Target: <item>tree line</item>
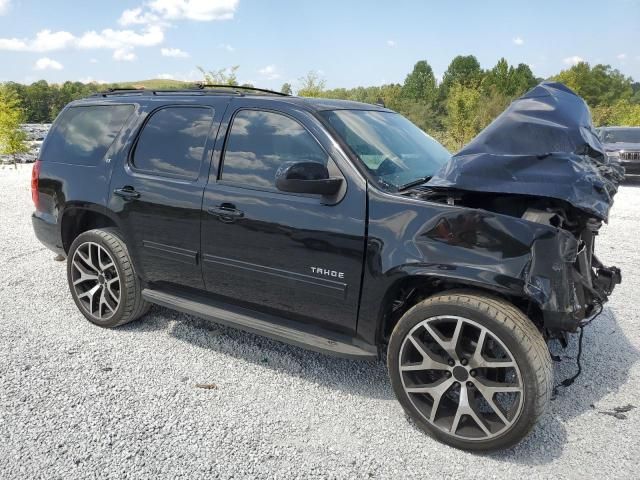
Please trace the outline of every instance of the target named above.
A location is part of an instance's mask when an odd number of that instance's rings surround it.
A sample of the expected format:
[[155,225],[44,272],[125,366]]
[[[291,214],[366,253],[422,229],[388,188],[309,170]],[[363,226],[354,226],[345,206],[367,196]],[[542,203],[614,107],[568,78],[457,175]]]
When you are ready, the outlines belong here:
[[[535,77],[527,64],[511,65],[502,57],[493,68],[483,70],[474,55],[454,57],[439,83],[436,79],[432,68],[426,60],[417,62],[402,84],[391,84],[369,87],[327,89],[324,80],[314,71],[301,78],[298,95],[352,100],[369,103],[380,103],[402,114],[453,151],[458,150],[481,131],[515,99],[544,79]],[[563,83],[583,97],[590,107],[595,126],[616,125],[640,126],[640,84],[608,65],[591,65],[581,62],[549,78]],[[291,93],[291,84],[282,85],[282,92]]]
[[[461,56],[452,59],[440,82],[436,78],[432,68],[426,60],[418,61],[402,83],[394,83],[377,86],[349,88],[326,88],[326,81],[316,72],[310,72],[299,80],[297,89],[287,82],[282,87],[281,92],[304,96],[343,99],[375,104],[380,103],[404,115],[421,128],[435,137],[451,150],[459,149],[485,127],[515,99],[542,80],[534,76],[528,64],[510,65],[503,57],[491,69],[483,69],[474,55]],[[562,82],[574,90],[590,105],[595,125],[640,125],[640,84],[608,65],[592,65],[581,62],[549,78]],[[133,86],[130,84],[115,84],[103,85],[95,83],[67,82],[60,84],[51,84],[41,80],[28,85],[11,82],[4,83],[0,92],[0,104],[6,96],[18,114],[11,118],[30,123],[50,123],[68,102],[111,87]],[[200,67],[205,83],[237,85],[237,66],[226,69],[206,71]],[[185,82],[153,80],[135,85],[153,88],[178,88],[187,86]]]

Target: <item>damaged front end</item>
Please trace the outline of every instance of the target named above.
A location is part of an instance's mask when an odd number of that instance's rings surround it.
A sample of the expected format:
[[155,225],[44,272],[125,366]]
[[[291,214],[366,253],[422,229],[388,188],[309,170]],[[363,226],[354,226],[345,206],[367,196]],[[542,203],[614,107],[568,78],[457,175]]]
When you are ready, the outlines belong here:
[[619,268],[603,266],[595,254],[595,239],[602,224],[606,222],[618,185],[625,174],[619,166],[610,163],[592,125],[589,109],[583,100],[564,85],[553,83],[542,83],[511,104],[509,108],[458,153],[427,183],[410,191],[407,196],[505,215],[548,227],[532,239],[528,259],[519,276],[524,281],[523,294],[538,306],[542,314],[544,326],[549,332],[573,331],[598,311],[621,279]]

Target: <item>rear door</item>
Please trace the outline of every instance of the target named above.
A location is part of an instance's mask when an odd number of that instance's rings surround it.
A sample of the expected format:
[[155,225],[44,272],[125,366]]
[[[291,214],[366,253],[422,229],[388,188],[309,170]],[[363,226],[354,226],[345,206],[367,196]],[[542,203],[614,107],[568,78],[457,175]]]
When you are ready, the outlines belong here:
[[[315,117],[308,112],[284,106],[269,100],[233,98],[223,124],[228,126],[223,152],[216,153],[218,172],[213,169],[204,197],[202,230],[203,270],[206,288],[215,294],[242,305],[297,320],[319,322],[336,329],[351,332],[355,329],[365,241],[366,190],[363,185],[345,174],[344,158],[340,158],[333,143]],[[320,195],[304,195],[281,192],[275,186],[275,173],[283,164],[297,161],[312,161],[326,164],[332,175],[344,177],[345,191],[338,204],[327,204]]]
[[199,288],[204,288],[200,265],[200,216],[204,186],[207,178],[215,137],[228,100],[221,98],[205,98],[197,104],[187,103],[147,107],[142,126],[138,130],[130,148],[115,168],[111,179],[109,208],[119,215],[131,250],[142,277],[151,282],[163,282]]

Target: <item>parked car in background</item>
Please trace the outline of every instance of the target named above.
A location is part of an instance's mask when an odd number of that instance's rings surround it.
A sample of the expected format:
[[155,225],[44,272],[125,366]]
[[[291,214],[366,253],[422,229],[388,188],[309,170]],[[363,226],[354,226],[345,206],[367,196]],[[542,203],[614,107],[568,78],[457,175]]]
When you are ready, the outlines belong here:
[[627,127],[613,126],[611,127],[602,127],[598,129],[598,134],[610,160],[619,163],[625,170],[625,175],[627,178],[631,177],[640,178],[640,127]]

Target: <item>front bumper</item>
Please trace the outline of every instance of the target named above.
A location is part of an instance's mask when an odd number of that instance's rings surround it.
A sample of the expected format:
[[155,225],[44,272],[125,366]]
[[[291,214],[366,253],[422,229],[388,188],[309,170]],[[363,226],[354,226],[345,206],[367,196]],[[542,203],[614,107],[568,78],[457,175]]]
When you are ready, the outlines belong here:
[[583,233],[583,237],[579,241],[567,231],[559,231],[557,236],[538,239],[534,244],[532,251],[532,260],[526,277],[525,292],[541,309],[545,328],[550,331],[574,332],[586,318],[590,317],[598,308],[606,302],[616,286],[621,282],[621,271],[616,267],[605,267],[594,254],[594,235],[590,232]]
[[620,164],[624,168],[625,172],[625,178],[636,177],[640,176],[640,161],[621,161]]

